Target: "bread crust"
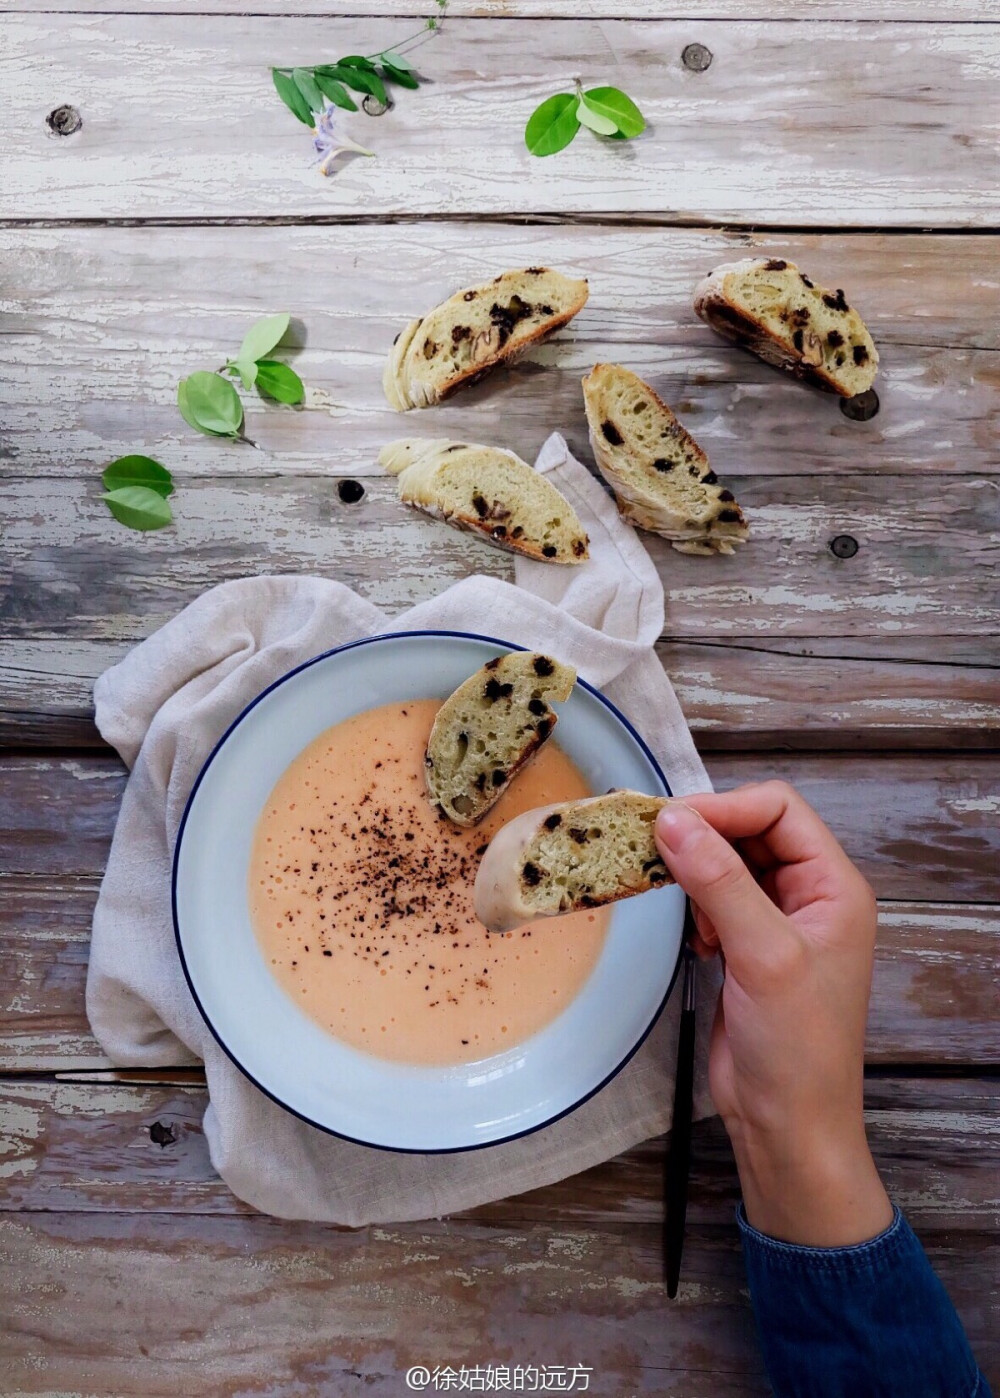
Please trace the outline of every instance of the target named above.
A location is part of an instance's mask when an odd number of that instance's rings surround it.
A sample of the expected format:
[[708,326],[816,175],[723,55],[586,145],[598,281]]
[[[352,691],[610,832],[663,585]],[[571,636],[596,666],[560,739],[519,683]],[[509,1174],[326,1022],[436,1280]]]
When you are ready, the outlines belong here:
[[393,409],[399,412],[406,411],[408,405],[401,395],[399,388],[399,374],[407,352],[422,322],[418,318],[409,322],[399,334],[394,342],[383,373],[383,388],[387,399]]
[[[710,470],[709,458],[678,420],[669,407],[650,386],[617,365],[599,364],[582,380],[591,445],[597,465],[614,492],[620,513],[633,525],[667,538],[678,552],[706,556],[716,554],[733,555],[736,545],[744,543],[747,532],[745,517],[735,500],[720,501],[720,507],[737,516],[730,531],[725,531],[717,520],[691,521],[686,513],[674,508],[665,495],[625,477],[601,431],[604,418],[602,383],[611,375],[630,376],[669,424],[675,440],[681,442],[706,472]],[[619,449],[626,450],[629,443],[623,439]]]
[[[461,388],[473,384],[498,365],[512,362],[532,346],[545,340],[569,322],[587,303],[589,288],[585,279],[573,280],[546,268],[532,268],[502,273],[490,283],[459,290],[423,317],[409,323],[394,343],[383,373],[383,387],[388,402],[397,411],[426,407],[438,403]],[[475,338],[479,343],[470,362],[439,383],[431,382],[425,366],[421,366],[416,349],[422,331],[432,318],[442,314],[453,317],[457,325],[470,297],[485,297],[506,282],[511,286],[518,280],[530,276],[558,277],[571,299],[566,306],[546,317],[544,322],[528,333],[514,331],[505,340],[499,327],[481,331]],[[504,290],[498,289],[495,294],[502,296]]]
[[[726,285],[729,275],[758,270],[763,274],[767,270],[769,259],[748,258],[718,266],[695,289],[694,308],[696,314],[718,334],[755,354],[767,363],[814,387],[846,397],[854,396],[853,392],[838,382],[836,376],[820,364],[811,363],[793,344],[787,344],[778,339],[761,319],[735,303],[727,291]],[[873,377],[878,364],[877,352],[873,347]],[[785,263],[796,272],[795,264]]]

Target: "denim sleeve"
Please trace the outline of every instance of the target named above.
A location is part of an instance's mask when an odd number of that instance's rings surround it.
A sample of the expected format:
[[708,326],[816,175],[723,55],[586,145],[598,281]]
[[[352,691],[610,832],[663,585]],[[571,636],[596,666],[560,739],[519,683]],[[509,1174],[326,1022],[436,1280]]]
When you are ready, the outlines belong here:
[[766,1370],[777,1398],[989,1398],[989,1388],[974,1359],[957,1314],[913,1232],[898,1208],[890,1227],[871,1241],[846,1248],[822,1249],[787,1244],[764,1235],[748,1223],[742,1205],[737,1212],[749,1284]]

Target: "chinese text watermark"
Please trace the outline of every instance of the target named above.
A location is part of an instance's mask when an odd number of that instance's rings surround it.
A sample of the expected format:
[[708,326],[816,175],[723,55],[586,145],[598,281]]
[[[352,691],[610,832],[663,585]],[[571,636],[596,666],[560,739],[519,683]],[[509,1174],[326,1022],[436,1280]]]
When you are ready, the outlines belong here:
[[453,1367],[416,1365],[406,1372],[406,1386],[412,1390],[428,1392],[531,1393],[556,1392],[584,1392],[588,1390],[593,1369],[582,1365],[508,1365],[488,1363],[483,1365]]

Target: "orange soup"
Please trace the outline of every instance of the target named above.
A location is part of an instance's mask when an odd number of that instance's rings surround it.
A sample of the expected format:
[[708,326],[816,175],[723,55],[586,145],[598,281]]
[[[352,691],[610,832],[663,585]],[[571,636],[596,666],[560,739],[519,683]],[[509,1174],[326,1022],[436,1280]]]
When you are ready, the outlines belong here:
[[422,760],[439,701],[421,700],[370,710],[324,732],[301,753],[276,784],[257,826],[251,858],[249,903],[255,933],[276,978],[307,1014],[340,1040],[381,1057],[416,1064],[452,1064],[478,1059],[515,1045],[548,1024],[574,999],[599,958],[610,915],[606,909],[550,918],[505,935],[488,934],[473,913],[472,890],[480,854],[501,824],[531,807],[591,794],[579,771],[552,741],[547,744],[478,826],[462,830],[435,812],[426,794]]

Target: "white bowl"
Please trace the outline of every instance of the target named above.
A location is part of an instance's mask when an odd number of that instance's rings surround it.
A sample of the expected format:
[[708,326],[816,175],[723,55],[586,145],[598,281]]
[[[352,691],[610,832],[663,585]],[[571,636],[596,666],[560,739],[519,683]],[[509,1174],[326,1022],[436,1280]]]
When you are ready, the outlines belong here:
[[[682,942],[683,894],[674,886],[658,889],[614,905],[605,946],[589,979],[566,1010],[539,1033],[501,1053],[470,1064],[441,1067],[410,1066],[377,1058],[336,1040],[303,1012],[272,976],[251,926],[247,895],[253,829],[274,785],[299,752],[326,729],[362,711],[394,702],[447,695],[491,656],[520,646],[460,632],[425,631],[378,636],[319,656],[282,677],[248,706],[218,743],[195,783],[180,827],[173,868],[173,915],[178,948],[188,983],[209,1028],[234,1063],[270,1098],[320,1129],[363,1144],[399,1151],[444,1152],[477,1148],[525,1135],[572,1111],[615,1076],[636,1051],[658,1018],[676,975]],[[596,793],[620,786],[669,795],[667,782],[645,743],[612,704],[581,680],[560,712],[557,740]]]

